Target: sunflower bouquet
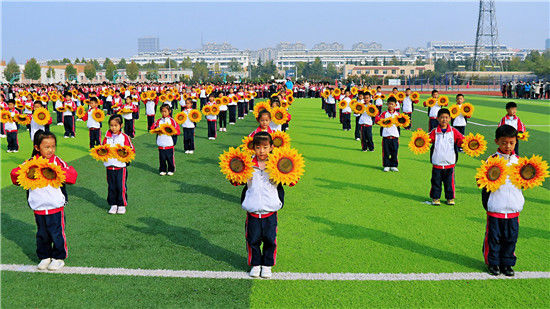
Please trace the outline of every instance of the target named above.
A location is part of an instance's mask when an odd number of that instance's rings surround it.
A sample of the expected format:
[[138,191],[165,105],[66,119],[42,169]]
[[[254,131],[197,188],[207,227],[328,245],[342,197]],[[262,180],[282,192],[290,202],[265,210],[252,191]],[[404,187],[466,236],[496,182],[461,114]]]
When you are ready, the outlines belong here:
[[20,169],[18,172],[17,180],[18,184],[26,190],[32,190],[49,186],[56,188],[59,188],[65,181],[66,177],[65,173],[60,166],[49,162],[48,160],[41,157],[36,157],[27,161],[20,165]]
[[294,185],[304,173],[304,160],[301,154],[299,154],[297,150],[289,147],[280,147],[278,148],[274,148],[272,152],[269,156],[266,165],[266,170],[269,174],[271,180],[275,183],[286,185]]
[[472,104],[467,102],[461,105],[461,111],[462,115],[468,118],[472,116],[474,111],[474,108]]
[[428,107],[434,107],[437,102],[437,100],[435,98],[431,97],[427,99],[424,103],[425,106]]
[[165,123],[163,124],[162,124],[158,127],[160,131],[160,132],[156,134],[162,134],[171,136],[176,135],[177,135],[177,129],[169,123]]
[[211,113],[209,114],[214,115],[218,115],[220,111],[219,105],[215,104],[214,104],[212,105],[211,106]]
[[337,97],[341,95],[341,89],[337,88],[333,90],[332,93],[333,97]]
[[289,105],[292,105],[293,101],[294,103],[294,98],[293,96],[289,96],[288,98],[287,96],[287,101]]
[[59,112],[63,113],[69,110],[67,106],[64,104],[63,104],[57,108],[55,109]]
[[356,101],[355,104],[352,104],[351,107],[354,114],[362,114],[366,111],[366,107],[365,104]]
[[377,117],[379,112],[377,106],[373,104],[369,104],[366,106],[366,110],[367,114],[371,117]]
[[419,130],[412,132],[412,135],[410,141],[408,145],[409,149],[415,154],[422,154],[428,152],[431,146],[431,140],[429,136],[426,132],[421,129],[417,129]]
[[245,136],[242,140],[242,144],[240,147],[244,150],[250,152],[252,155],[254,152],[254,147],[252,141],[253,143],[253,137],[249,136]]
[[418,103],[419,101],[420,96],[418,92],[412,92],[410,96],[411,101],[414,103]]
[[410,117],[407,115],[403,113],[399,114],[400,115],[395,116],[395,124],[400,127],[404,128],[409,126],[411,124]]
[[529,136],[529,132],[527,131],[523,132],[519,132],[518,135],[518,139],[524,141],[528,141]]
[[16,121],[15,122],[21,125],[26,125],[30,124],[31,120],[26,114],[17,114],[12,118]]
[[14,121],[13,120],[13,119],[10,112],[7,110],[2,110],[0,113],[0,119],[2,123],[6,123]]
[[501,186],[504,184],[508,175],[507,161],[505,159],[498,156],[493,157],[489,157],[487,161],[483,162],[480,168],[477,168],[477,173],[475,177],[478,187],[482,189],[484,188],[488,191],[493,192],[497,190]]
[[281,107],[276,107],[271,110],[271,117],[273,122],[279,125],[281,125],[287,122],[288,118],[288,113],[285,108]]
[[338,108],[340,109],[344,109],[348,106],[348,102],[346,100],[342,100],[338,102]]
[[510,177],[510,181],[518,188],[523,190],[539,186],[541,186],[545,179],[545,178],[549,177],[548,164],[546,161],[542,160],[541,156],[534,155],[530,158],[523,157],[519,159],[518,164],[514,164],[508,167],[508,173]]
[[105,118],[105,114],[103,110],[99,109],[95,109],[92,113],[92,117],[95,121],[100,122],[102,122]]
[[441,96],[439,96],[437,101],[440,106],[447,106],[449,103],[449,98],[447,96],[443,95]]
[[45,108],[41,107],[36,109],[35,110],[33,114],[33,118],[36,123],[40,125],[47,125],[51,118],[49,111]]
[[271,132],[271,136],[273,141],[273,146],[277,148],[282,147],[290,147],[290,143],[291,139],[289,135],[285,132],[281,131],[276,131],[272,133]]
[[135,159],[135,152],[130,146],[122,145],[116,145],[115,147],[111,147],[113,156],[115,158],[121,162],[126,163],[128,163]]
[[354,96],[358,94],[358,88],[354,86],[355,87],[352,87],[350,91],[353,96],[354,94]]
[[225,96],[224,95],[221,99],[221,104],[224,105],[228,105],[231,101],[231,99],[229,97]]
[[397,100],[401,102],[405,99],[406,95],[404,92],[398,92],[395,96]]
[[452,105],[449,109],[450,114],[451,118],[455,118],[461,114],[461,108],[460,106],[455,104],[456,105]]
[[322,92],[322,95],[325,99],[329,97],[331,93],[330,90],[326,89]]
[[239,148],[230,147],[228,151],[224,151],[224,153],[219,156],[220,161],[219,164],[221,171],[230,182],[238,184],[243,184],[247,182],[252,177],[253,173],[253,164],[252,159],[250,154]]
[[175,115],[174,119],[177,123],[181,125],[187,121],[188,117],[186,113],[182,111]]
[[396,120],[395,117],[390,117],[388,118],[380,119],[378,122],[379,125],[384,128],[388,128],[394,125]]
[[77,106],[76,112],[76,116],[79,118],[83,118],[86,113],[85,108],[84,106],[79,106],[78,108]]
[[188,115],[189,119],[190,120],[195,123],[197,123],[201,120],[202,116],[201,112],[199,110],[195,109],[194,109],[190,111],[189,111]]
[[98,145],[90,149],[90,155],[96,160],[101,162],[105,162],[114,157],[114,149],[107,144],[103,145]]
[[487,149],[487,143],[483,135],[477,133],[474,135],[470,133],[464,137],[461,147],[466,154],[472,157],[476,157],[484,153]]
[[206,116],[211,115],[212,112],[211,105],[204,105],[202,109],[202,113]]

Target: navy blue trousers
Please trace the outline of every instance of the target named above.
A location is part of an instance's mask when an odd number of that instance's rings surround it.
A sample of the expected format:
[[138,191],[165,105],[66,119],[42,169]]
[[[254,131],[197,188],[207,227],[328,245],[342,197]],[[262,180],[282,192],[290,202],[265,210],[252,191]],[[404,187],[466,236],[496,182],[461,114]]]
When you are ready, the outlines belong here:
[[374,150],[374,146],[372,134],[372,126],[364,125],[360,125],[360,135],[362,150]]
[[122,168],[118,168],[114,169],[107,168],[107,174],[108,192],[107,201],[109,205],[127,206],[127,168],[126,167]]
[[514,266],[516,262],[516,257],[514,253],[518,237],[519,225],[518,217],[509,219],[497,218],[491,216],[487,216],[487,222],[485,238],[483,246],[483,252],[486,265],[507,266]]
[[454,199],[455,197],[454,171],[454,167],[446,169],[439,169],[432,167],[431,187],[430,194],[431,199],[440,199],[442,191],[442,183],[445,190],[445,196],[446,200]]
[[184,150],[195,150],[194,139],[194,128],[183,128],[184,144]]
[[216,129],[216,120],[209,120],[207,121],[208,137],[211,138],[211,137],[216,138],[217,134]]
[[101,138],[101,129],[99,128],[90,128],[89,131],[89,145],[90,149],[96,146],[101,144],[100,140]]
[[342,126],[343,130],[351,130],[351,114],[349,113],[343,113],[341,114]]
[[269,216],[264,218],[257,218],[248,212],[245,225],[246,239],[248,255],[248,265],[253,266],[257,266],[261,265],[266,266],[271,266],[275,265],[276,259],[277,244],[276,240],[277,232],[277,212],[276,212]]
[[63,122],[65,130],[64,136],[69,137],[73,137],[75,136],[75,132],[74,117],[71,115],[66,115],[64,116],[63,117]]
[[233,125],[236,121],[236,112],[237,114],[236,107],[238,106],[232,105],[228,105],[229,121],[229,123],[233,123]]
[[159,149],[159,172],[174,172],[175,170],[174,148],[171,148],[167,149]]
[[37,225],[36,242],[37,248],[36,252],[39,259],[45,259],[49,258],[60,259],[67,259],[68,253],[67,244],[65,234],[65,223],[64,210],[53,214],[45,215],[41,215],[35,214],[35,221]]
[[392,138],[394,139],[384,137],[382,140],[382,149],[383,163],[383,167],[398,167],[398,156],[399,140],[396,138]]

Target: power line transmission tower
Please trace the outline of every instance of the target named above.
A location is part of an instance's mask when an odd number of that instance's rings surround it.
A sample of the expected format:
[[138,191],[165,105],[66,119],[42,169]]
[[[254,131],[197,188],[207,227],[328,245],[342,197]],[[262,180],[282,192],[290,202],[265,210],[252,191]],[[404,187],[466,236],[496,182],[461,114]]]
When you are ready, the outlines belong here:
[[479,5],[479,11],[477,28],[474,53],[473,70],[477,72],[480,68],[480,62],[482,59],[482,51],[490,51],[489,56],[489,60],[493,68],[501,69],[501,64],[496,54],[499,47],[498,38],[498,32],[495,13],[495,0],[480,0]]

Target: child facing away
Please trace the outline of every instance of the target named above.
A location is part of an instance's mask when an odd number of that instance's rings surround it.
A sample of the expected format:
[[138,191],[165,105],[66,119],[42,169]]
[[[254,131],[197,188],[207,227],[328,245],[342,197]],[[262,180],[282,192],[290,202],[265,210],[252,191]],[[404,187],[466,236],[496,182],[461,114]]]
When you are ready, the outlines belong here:
[[[171,176],[174,175],[175,169],[174,147],[175,145],[174,140],[171,135],[162,134],[158,134],[156,140],[158,148],[159,154],[159,175],[163,176],[167,175]],[[163,104],[160,109],[162,117],[153,124],[152,129],[156,128],[163,124],[171,124],[175,129],[178,136],[180,133],[179,125],[176,122],[170,115],[171,109],[169,104]]]
[[345,131],[350,131],[351,129],[351,114],[352,110],[350,105],[351,99],[351,93],[349,89],[349,88],[345,90],[343,99],[341,100],[346,102],[346,107],[342,109],[341,110],[341,115],[342,129]]
[[[395,124],[390,125],[392,126],[386,128],[382,128],[382,142],[383,170],[384,172],[393,171],[398,172],[398,158],[399,138],[400,134],[399,130]],[[394,96],[387,99],[387,106],[388,110],[382,113],[376,117],[377,124],[380,120],[393,117],[399,115],[399,114],[395,109],[397,101]]]
[[[499,127],[506,124],[511,126],[516,129],[519,133],[523,133],[527,130],[526,129],[525,125],[524,125],[516,114],[517,112],[517,104],[514,102],[508,102],[506,105],[506,110],[507,114],[502,118],[498,125]],[[519,144],[516,140],[515,148],[514,151],[516,155],[519,155]]]
[[[65,229],[65,223],[64,208],[67,203],[67,193],[65,188],[65,184],[72,184],[76,183],[77,175],[77,171],[55,155],[56,147],[56,138],[53,133],[38,130],[33,139],[33,148],[32,158],[41,157],[56,165],[60,166],[65,173],[66,178],[63,186],[56,188],[49,185],[45,187],[28,190],[28,205],[34,211],[35,221],[37,225],[36,242],[37,247],[36,252],[39,259],[38,269],[43,270],[47,269],[52,271],[60,269],[64,266],[64,261],[68,256],[68,250]],[[18,185],[17,179],[20,166],[11,171],[11,178],[14,185]]]
[[410,124],[406,127],[404,129],[409,131],[412,125],[412,114],[414,110],[414,107],[412,99],[410,97],[411,93],[411,89],[410,88],[406,88],[405,93],[405,97],[402,103],[402,112],[408,116],[410,120]]
[[89,110],[82,118],[83,121],[86,121],[87,127],[89,130],[89,145],[90,149],[96,146],[101,144],[101,123],[95,120],[92,115],[98,108],[98,101],[96,97],[91,97],[89,101]]
[[[108,189],[107,202],[111,206],[108,212],[110,214],[126,214],[127,198],[127,163],[121,162],[115,158],[111,158],[103,164],[106,168]],[[109,118],[109,130],[107,131],[102,143],[104,145],[108,144],[109,146],[113,147],[117,145],[130,146],[134,152],[135,151],[134,147],[129,136],[122,132],[123,119],[121,115],[115,114]]]
[[259,132],[266,132],[270,134],[276,131],[270,127],[271,119],[271,113],[263,108],[258,114],[257,120],[259,124],[258,128],[249,134],[250,137],[252,137]]
[[184,150],[186,154],[193,154],[195,149],[194,138],[195,123],[189,119],[189,113],[193,108],[194,104],[191,98],[187,98],[185,101],[185,106],[182,111],[187,114],[187,118],[185,122],[181,126],[183,130],[183,136],[184,140],[183,142],[184,146]]
[[464,136],[456,129],[449,124],[451,120],[450,112],[447,108],[443,108],[438,111],[437,118],[439,125],[429,133],[430,139],[432,144],[430,156],[431,158],[432,170],[430,196],[432,200],[432,205],[440,205],[440,200],[442,189],[442,182],[445,187],[445,197],[448,205],[455,205],[454,170],[458,154],[458,148],[462,143]]
[[[489,192],[484,188],[482,191],[482,200],[483,206],[487,212],[487,224],[485,237],[483,245],[483,251],[485,262],[488,267],[488,273],[495,276],[501,273],[507,276],[514,276],[514,271],[512,268],[516,262],[515,249],[518,237],[519,223],[519,215],[523,208],[524,202],[524,198],[521,190],[513,185],[507,175],[505,183],[498,188],[495,192]],[[497,128],[495,134],[495,142],[498,147],[497,152],[490,157],[503,157],[507,162],[508,166],[518,163],[518,156],[513,152],[516,145],[518,131],[513,127],[507,124],[504,124]]]

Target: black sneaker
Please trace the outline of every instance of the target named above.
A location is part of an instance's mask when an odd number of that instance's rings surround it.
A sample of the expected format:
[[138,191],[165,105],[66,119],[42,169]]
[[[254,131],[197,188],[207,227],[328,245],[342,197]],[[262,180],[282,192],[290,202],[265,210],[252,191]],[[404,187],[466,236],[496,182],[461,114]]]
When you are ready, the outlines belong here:
[[511,277],[515,275],[515,273],[511,266],[503,266],[499,269],[501,269],[503,274],[506,276],[507,276]]
[[494,276],[498,276],[500,273],[499,267],[495,265],[489,265],[488,268],[488,272],[489,274]]

